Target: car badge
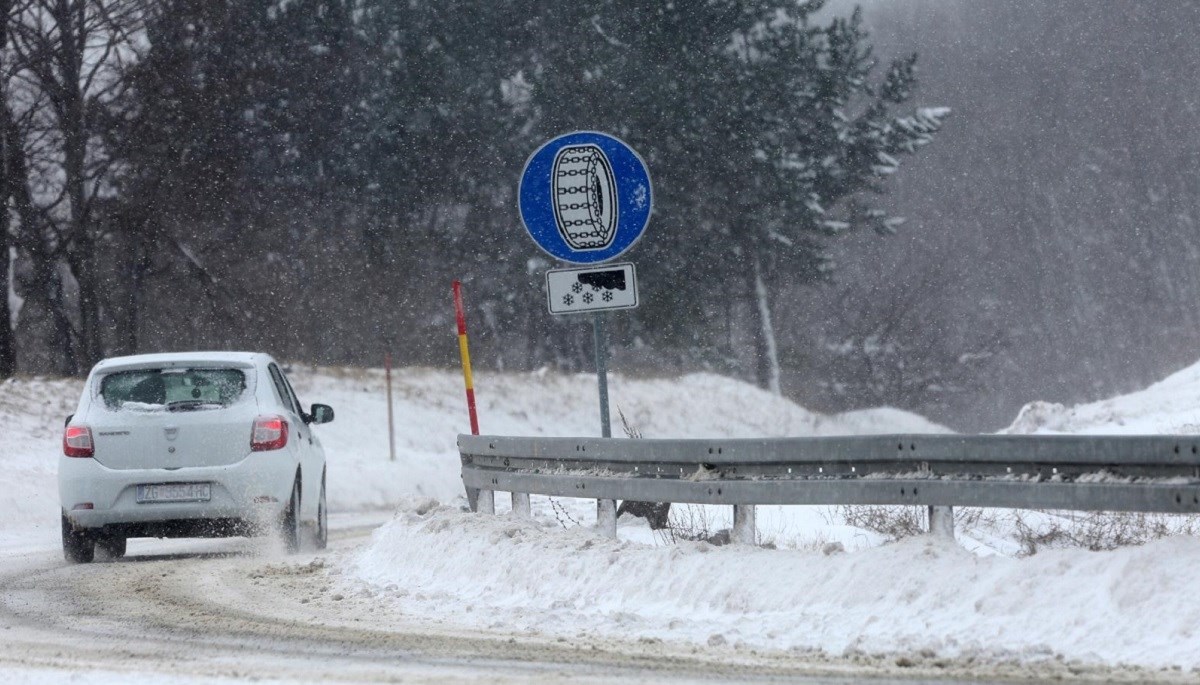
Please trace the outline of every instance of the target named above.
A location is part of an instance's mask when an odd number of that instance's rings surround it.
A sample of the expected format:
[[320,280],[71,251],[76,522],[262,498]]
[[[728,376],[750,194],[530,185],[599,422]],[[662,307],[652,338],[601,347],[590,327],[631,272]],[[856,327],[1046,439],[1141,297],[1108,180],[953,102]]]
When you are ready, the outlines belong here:
[[167,440],[173,441],[177,438],[179,429],[178,427],[165,427],[164,432]]

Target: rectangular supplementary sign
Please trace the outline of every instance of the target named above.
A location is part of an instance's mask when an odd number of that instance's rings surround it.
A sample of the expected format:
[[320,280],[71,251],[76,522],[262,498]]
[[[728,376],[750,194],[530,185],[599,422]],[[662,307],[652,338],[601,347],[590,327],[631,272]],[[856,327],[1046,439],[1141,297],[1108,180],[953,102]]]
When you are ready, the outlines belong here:
[[631,262],[585,267],[552,270],[547,272],[547,294],[550,314],[569,314],[638,307],[638,299],[635,268]]

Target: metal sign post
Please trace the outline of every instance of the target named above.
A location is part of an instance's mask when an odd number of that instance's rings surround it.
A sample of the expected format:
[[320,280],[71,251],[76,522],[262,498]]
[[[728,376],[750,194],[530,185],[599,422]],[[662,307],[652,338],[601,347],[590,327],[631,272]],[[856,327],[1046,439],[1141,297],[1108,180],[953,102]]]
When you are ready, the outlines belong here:
[[547,295],[550,314],[562,314],[592,312],[602,437],[611,437],[611,431],[607,379],[608,344],[605,312],[616,309],[635,308],[638,304],[638,297],[635,266],[629,263],[607,264],[597,267],[580,267],[547,271]]
[[[523,170],[518,195],[518,209],[529,236],[550,256],[573,264],[598,265],[590,267],[552,270],[547,273],[547,298],[551,315],[592,312],[602,438],[611,437],[607,374],[608,358],[605,310],[637,307],[636,271],[632,264],[604,264],[629,250],[643,234],[652,210],[652,190],[647,166],[634,150],[618,138],[602,133],[583,131],[557,136],[532,153]],[[607,536],[616,537],[616,501],[602,498],[597,503],[597,525]]]
[[555,137],[536,150],[525,163],[518,194],[518,209],[529,236],[550,256],[570,263],[601,266],[590,268],[560,269],[547,272],[547,294],[551,314],[593,312],[593,318],[602,436],[611,437],[607,381],[607,338],[602,310],[637,307],[635,272],[632,264],[603,264],[623,254],[637,242],[647,226],[652,209],[653,194],[648,169],[636,152],[623,141],[604,133],[581,131]]
[[605,438],[611,437],[611,430],[607,376],[607,334],[605,326],[605,314],[597,311],[593,316],[593,321],[595,348],[595,359],[598,383],[601,426],[601,436]]

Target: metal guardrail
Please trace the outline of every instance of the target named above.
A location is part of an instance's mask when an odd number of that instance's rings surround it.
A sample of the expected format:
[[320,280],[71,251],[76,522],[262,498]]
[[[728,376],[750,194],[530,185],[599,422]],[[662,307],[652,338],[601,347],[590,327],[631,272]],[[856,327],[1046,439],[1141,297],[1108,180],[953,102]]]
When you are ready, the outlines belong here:
[[473,510],[494,511],[494,490],[513,492],[515,510],[528,513],[528,494],[598,499],[600,529],[615,535],[615,500],[734,505],[734,539],[754,541],[753,504],[825,505],[840,504],[923,505],[931,507],[931,528],[953,531],[949,506],[1180,513],[1200,513],[1200,436],[1128,436],[916,435],[710,440],[546,438],[459,435],[463,480]]

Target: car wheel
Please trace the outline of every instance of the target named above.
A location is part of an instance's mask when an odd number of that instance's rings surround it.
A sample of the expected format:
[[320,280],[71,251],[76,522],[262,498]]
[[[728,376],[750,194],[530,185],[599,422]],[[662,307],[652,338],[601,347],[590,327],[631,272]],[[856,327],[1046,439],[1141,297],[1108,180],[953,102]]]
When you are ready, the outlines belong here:
[[91,534],[81,531],[75,531],[65,514],[61,516],[62,524],[62,541],[64,557],[69,564],[88,563],[93,562],[95,551],[95,541]]
[[288,553],[295,553],[299,551],[301,546],[300,495],[300,482],[298,478],[294,482],[292,491],[287,508],[285,509],[281,523],[282,534],[285,548]]
[[96,543],[97,548],[110,559],[118,559],[125,556],[127,548],[127,538],[119,535],[107,535],[97,538]]
[[323,477],[319,496],[318,509],[315,534],[315,548],[318,550],[323,550],[327,548],[328,538],[328,518],[326,502],[326,490],[324,478]]

